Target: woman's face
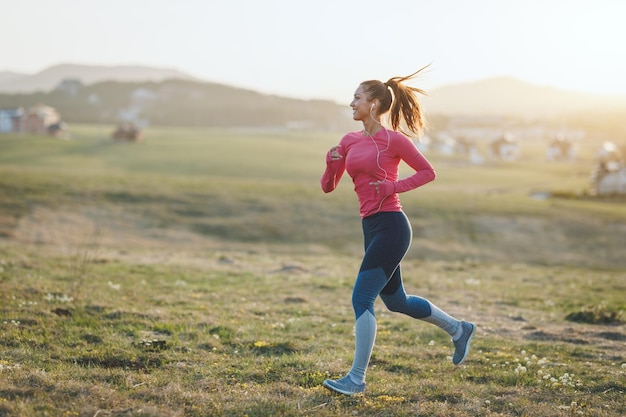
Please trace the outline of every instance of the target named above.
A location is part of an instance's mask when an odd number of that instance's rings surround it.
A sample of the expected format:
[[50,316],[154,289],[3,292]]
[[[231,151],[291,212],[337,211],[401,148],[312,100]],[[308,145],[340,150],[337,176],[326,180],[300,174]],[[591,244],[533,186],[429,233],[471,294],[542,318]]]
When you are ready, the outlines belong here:
[[360,121],[364,120],[370,116],[371,107],[374,102],[369,100],[361,84],[357,89],[354,94],[354,97],[350,105],[353,111],[353,120]]

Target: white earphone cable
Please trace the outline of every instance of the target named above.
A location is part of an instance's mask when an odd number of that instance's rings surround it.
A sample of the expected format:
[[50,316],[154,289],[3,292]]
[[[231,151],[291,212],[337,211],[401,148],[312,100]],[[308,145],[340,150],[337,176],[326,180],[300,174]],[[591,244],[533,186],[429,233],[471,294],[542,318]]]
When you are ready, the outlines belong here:
[[[385,131],[387,138],[387,147],[382,150],[380,150],[374,138],[368,131],[364,129],[364,131],[374,144],[377,152],[376,158],[376,162],[377,166],[384,174],[384,179],[380,182],[385,182],[388,177],[388,172],[381,166],[380,161],[380,154],[386,151],[390,148],[390,135],[388,130],[384,128],[381,123],[381,128]],[[386,198],[385,196],[381,201],[377,210],[377,212],[381,210],[382,205]]]

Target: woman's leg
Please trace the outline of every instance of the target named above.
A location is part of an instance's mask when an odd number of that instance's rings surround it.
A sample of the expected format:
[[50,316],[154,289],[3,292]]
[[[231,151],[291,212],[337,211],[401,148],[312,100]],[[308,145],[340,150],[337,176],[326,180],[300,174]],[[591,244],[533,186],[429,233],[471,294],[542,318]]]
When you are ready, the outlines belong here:
[[424,298],[412,295],[407,295],[403,285],[400,265],[398,267],[385,287],[381,292],[381,298],[389,310],[402,313],[410,316],[433,324],[439,327],[448,333],[454,342],[455,350],[453,357],[453,363],[456,365],[460,364],[466,358],[469,351],[469,346],[475,332],[475,324],[461,321],[451,316]]
[[388,284],[381,292],[381,298],[390,311],[402,313],[414,318],[423,320],[436,325],[444,330],[452,337],[458,337],[461,329],[461,322],[443,311],[433,304],[427,299],[413,295],[407,295],[402,282],[400,266],[397,268]]
[[[400,263],[408,250],[412,236],[411,226],[403,212],[396,213],[380,213],[363,220],[363,227],[365,247],[365,254],[353,289],[352,302],[355,314],[355,354],[350,372],[344,377],[338,380],[324,380],[325,386],[341,393],[350,395],[364,391],[366,373],[376,337],[377,325],[373,307],[376,297],[380,294],[388,307],[420,319],[431,322],[453,333],[461,332],[461,338],[454,344],[457,348],[453,361],[457,364],[465,358],[475,326],[470,323],[460,322],[445,313],[425,299],[414,296],[407,296],[402,283]],[[466,324],[471,325],[469,329],[462,327]],[[456,343],[466,348],[462,350]]]
[[364,383],[367,369],[375,341],[377,329],[377,324],[373,307],[374,301],[386,283],[386,277],[384,271],[380,268],[376,269],[359,272],[354,288],[352,301],[355,313],[355,350],[353,362],[349,375],[355,383]]
[[377,325],[373,307],[376,298],[384,288],[407,251],[411,240],[411,229],[404,213],[380,213],[369,218],[363,219],[363,227],[365,247],[365,254],[353,289],[352,302],[355,314],[355,353],[351,370],[346,377],[355,384],[364,387],[367,368],[375,341]]

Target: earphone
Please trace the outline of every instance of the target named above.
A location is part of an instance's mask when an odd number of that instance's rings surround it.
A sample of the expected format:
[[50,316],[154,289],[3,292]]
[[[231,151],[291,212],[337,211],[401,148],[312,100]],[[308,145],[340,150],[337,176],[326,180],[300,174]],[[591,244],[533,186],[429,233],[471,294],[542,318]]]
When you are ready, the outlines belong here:
[[372,109],[376,108],[375,107],[375,103],[372,103],[371,108]]

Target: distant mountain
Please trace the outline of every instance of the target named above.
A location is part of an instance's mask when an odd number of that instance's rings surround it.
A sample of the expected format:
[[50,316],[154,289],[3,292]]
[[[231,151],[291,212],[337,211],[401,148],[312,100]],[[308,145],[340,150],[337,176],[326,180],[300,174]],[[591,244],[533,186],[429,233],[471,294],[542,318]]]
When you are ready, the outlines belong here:
[[[626,109],[626,96],[599,95],[566,90],[532,84],[510,77],[496,77],[473,82],[449,85],[429,91],[429,97],[424,98],[423,102],[428,113],[450,116],[458,115],[465,116],[503,115],[534,118],[552,117],[556,115],[590,111],[594,112],[619,109]],[[160,82],[170,79],[198,82],[206,82],[175,69],[138,66],[112,66],[63,64],[51,67],[35,74],[21,74],[13,72],[0,72],[0,94],[32,93],[36,92],[45,93],[52,91],[61,81],[69,79],[79,80],[85,86],[107,81],[126,82]]]
[[591,111],[593,112],[626,110],[626,96],[601,95],[564,90],[551,87],[535,85],[510,77],[498,77],[462,84],[449,85],[430,91],[429,96],[423,100],[424,106],[429,113],[450,115],[473,116],[490,116],[507,115],[536,118],[551,117],[557,115]]
[[0,93],[21,93],[48,92],[54,89],[62,80],[71,79],[79,80],[85,85],[106,81],[131,82],[142,82],[149,81],[158,82],[169,79],[176,79],[196,81],[200,80],[182,72],[174,69],[139,66],[111,66],[89,65],[64,64],[53,66],[35,74],[21,74],[10,72],[0,72]]
[[26,74],[24,74],[13,72],[3,71],[5,72],[0,72],[0,84],[6,82],[10,82],[10,81],[18,79],[24,76]]
[[28,109],[40,102],[55,107],[66,123],[101,123],[114,125],[121,121],[129,121],[141,126],[196,126],[293,129],[345,131],[356,127],[356,123],[351,119],[349,109],[329,100],[301,100],[264,94],[251,90],[232,87],[221,84],[177,79],[169,79],[162,81],[122,82],[118,81],[104,81],[86,85],[65,84],[60,88],[47,92],[12,94],[0,94],[0,109],[20,107]]

